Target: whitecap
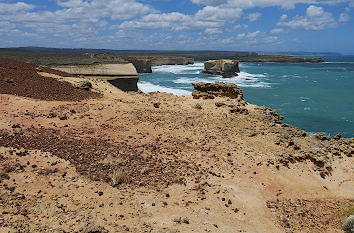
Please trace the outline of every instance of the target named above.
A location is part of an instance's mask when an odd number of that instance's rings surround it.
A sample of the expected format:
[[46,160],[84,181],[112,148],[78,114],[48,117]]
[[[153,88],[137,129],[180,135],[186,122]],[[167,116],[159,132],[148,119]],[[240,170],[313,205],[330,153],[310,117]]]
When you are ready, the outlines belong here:
[[183,74],[199,74],[202,69],[203,71],[204,65],[203,63],[194,63],[196,64],[186,65],[171,65],[153,66],[152,69],[153,73],[164,73]]
[[192,92],[183,89],[177,88],[171,88],[153,84],[152,83],[141,81],[143,82],[138,82],[138,89],[146,93],[149,93],[157,91],[163,92],[170,93],[181,96],[182,95],[190,95],[191,93]]

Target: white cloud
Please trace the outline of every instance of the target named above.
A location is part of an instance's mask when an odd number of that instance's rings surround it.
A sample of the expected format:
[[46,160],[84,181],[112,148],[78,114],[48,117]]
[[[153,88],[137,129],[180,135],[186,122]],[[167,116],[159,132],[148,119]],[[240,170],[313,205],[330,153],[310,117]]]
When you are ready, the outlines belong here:
[[35,8],[34,5],[29,4],[21,2],[19,2],[14,4],[6,3],[0,3],[0,14],[6,15],[21,12],[31,10]]
[[70,38],[73,40],[79,40],[83,41],[96,36],[102,31],[106,29],[107,23],[106,19],[121,20],[127,19],[138,16],[157,11],[147,5],[140,3],[135,0],[93,0],[89,1],[77,0],[71,0],[67,1],[57,1],[58,6],[60,6],[59,10],[51,11],[47,10],[43,11],[38,8],[34,12],[35,6],[21,2],[17,3],[0,3],[0,21],[5,21],[13,23],[18,27],[23,27],[29,29],[39,35],[43,35],[53,37]]
[[296,5],[297,4],[329,4],[334,5],[332,4],[346,3],[346,2],[352,5],[354,5],[351,0],[191,0],[191,2],[198,4],[210,5],[214,6],[218,6],[222,5],[230,7],[237,7],[239,8],[246,9],[258,7],[266,7],[277,6],[281,7],[285,9],[293,9]]
[[222,30],[219,28],[209,28],[205,29],[204,33],[209,34],[218,34],[222,33]]
[[256,37],[260,35],[262,33],[259,30],[258,31],[247,33],[242,33],[237,35],[237,39],[239,40],[246,39],[251,39]]
[[224,8],[209,6],[207,6],[203,8],[204,9],[198,11],[195,16],[195,19],[201,21],[227,21],[234,22],[240,19],[240,18],[242,14],[242,10],[239,8]]
[[306,12],[306,16],[296,16],[289,21],[281,21],[276,25],[288,27],[294,29],[316,30],[324,30],[322,29],[337,27],[338,23],[330,12],[325,12],[323,8],[312,5],[307,8]]
[[270,31],[272,32],[269,33],[274,34],[278,34],[283,32],[285,30],[281,28],[276,28]]
[[340,15],[339,22],[343,22],[341,23],[348,22],[350,20],[350,16],[346,13],[341,13]]
[[322,7],[319,7],[312,5],[308,7],[306,11],[308,13],[306,13],[308,17],[321,17],[324,13],[324,11]]
[[287,19],[288,17],[288,15],[284,14],[280,17],[280,21],[283,21]]
[[178,12],[166,13],[152,14],[146,15],[138,19],[130,21],[125,21],[117,27],[124,30],[139,29],[147,30],[154,29],[170,29],[175,31],[188,30],[204,30],[205,33],[216,32],[216,29],[221,27],[228,23],[232,23],[237,21],[241,18],[242,10],[238,8],[229,9],[225,9],[217,7],[207,6],[200,10],[194,15],[186,15]]
[[253,45],[251,46],[257,45],[264,44],[262,45],[279,43],[279,38],[276,36],[271,36],[264,32],[258,31],[254,31],[256,32],[242,33],[238,34],[236,37],[236,38],[238,41],[238,43],[243,43],[247,45]]
[[259,12],[255,13],[248,14],[246,18],[251,22],[253,22],[257,20],[261,17],[261,13],[257,13]]

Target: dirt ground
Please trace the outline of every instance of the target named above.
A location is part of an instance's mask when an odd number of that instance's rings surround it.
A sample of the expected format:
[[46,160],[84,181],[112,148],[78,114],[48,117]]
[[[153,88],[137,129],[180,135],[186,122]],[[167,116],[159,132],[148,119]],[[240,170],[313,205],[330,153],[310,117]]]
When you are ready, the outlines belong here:
[[[354,139],[314,137],[297,128],[281,123],[281,117],[270,109],[249,104],[242,106],[243,111],[233,111],[239,104],[236,100],[225,97],[218,97],[214,99],[194,99],[190,96],[179,97],[164,93],[124,93],[103,80],[91,80],[93,93],[99,93],[96,98],[88,98],[77,101],[48,101],[9,94],[0,94],[0,232],[197,232],[341,232],[341,225],[346,214],[354,208],[354,168],[353,163]],[[77,77],[62,77],[56,74],[38,72],[41,77],[78,84],[83,80]]]

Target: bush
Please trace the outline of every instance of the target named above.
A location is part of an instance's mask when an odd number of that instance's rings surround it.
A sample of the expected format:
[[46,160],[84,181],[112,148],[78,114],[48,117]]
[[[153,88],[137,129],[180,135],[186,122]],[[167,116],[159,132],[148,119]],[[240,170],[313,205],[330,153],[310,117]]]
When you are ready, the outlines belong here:
[[114,187],[119,186],[121,184],[125,181],[125,175],[121,169],[116,169],[118,170],[115,170],[112,174],[111,179],[113,188]]
[[342,226],[343,230],[347,233],[354,233],[354,215],[350,215],[352,216],[347,217],[344,222]]

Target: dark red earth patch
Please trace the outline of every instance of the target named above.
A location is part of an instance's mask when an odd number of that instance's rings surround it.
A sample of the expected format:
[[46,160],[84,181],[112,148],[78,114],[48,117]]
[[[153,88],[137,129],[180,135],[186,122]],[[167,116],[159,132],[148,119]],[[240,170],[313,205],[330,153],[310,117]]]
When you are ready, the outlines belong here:
[[[62,82],[52,78],[40,76],[36,70],[37,66],[28,63],[11,60],[0,58],[0,94],[8,94],[20,96],[49,101],[78,101],[90,98],[98,98],[100,95],[96,93],[79,89],[67,82]],[[71,76],[71,75],[58,71],[47,68],[41,68],[44,72],[56,74],[63,76]]]

